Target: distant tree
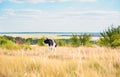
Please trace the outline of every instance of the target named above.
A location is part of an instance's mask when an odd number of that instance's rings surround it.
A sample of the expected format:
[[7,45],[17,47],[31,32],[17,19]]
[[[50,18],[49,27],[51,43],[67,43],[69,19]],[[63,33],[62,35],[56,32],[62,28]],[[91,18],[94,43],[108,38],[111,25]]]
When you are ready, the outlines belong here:
[[59,39],[56,41],[58,46],[65,46],[66,44],[65,40],[61,39]]
[[33,44],[33,39],[32,38],[28,38],[27,37],[26,42],[30,42],[28,43]]
[[28,40],[24,43],[29,46],[31,45],[31,42]]
[[15,42],[15,38],[11,36],[8,36],[4,35],[3,37],[7,38],[7,39],[12,41]]
[[111,27],[106,30],[102,32],[104,33],[100,33],[102,37],[101,39],[100,37],[99,43],[101,46],[105,46],[116,47],[120,46],[120,26],[116,27],[118,28],[112,27]]
[[18,45],[23,44],[23,38],[19,37],[15,37],[15,40],[16,44],[20,44]]
[[81,43],[78,36],[73,34],[71,38],[70,37],[70,42],[71,46],[76,47],[80,46]]
[[85,34],[79,36],[81,43],[81,45],[86,46],[90,46],[90,44],[91,36],[85,33]]
[[38,43],[39,39],[35,38],[37,39],[33,39],[32,41],[33,46],[34,45]]
[[23,44],[23,41],[20,39],[15,42],[19,45]]

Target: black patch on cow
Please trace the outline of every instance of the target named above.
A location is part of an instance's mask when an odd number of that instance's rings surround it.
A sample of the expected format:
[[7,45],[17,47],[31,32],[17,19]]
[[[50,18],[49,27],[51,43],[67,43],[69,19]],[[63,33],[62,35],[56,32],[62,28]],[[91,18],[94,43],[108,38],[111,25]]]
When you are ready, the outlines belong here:
[[49,39],[48,38],[44,40],[44,43],[50,45],[48,46],[53,46],[55,42],[55,48],[57,45],[55,41],[56,40]]

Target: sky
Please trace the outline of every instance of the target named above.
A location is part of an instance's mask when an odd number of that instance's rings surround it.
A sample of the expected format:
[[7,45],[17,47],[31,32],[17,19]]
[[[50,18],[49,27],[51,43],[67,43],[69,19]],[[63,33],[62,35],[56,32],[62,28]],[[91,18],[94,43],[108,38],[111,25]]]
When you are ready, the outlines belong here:
[[119,25],[120,25],[120,0],[0,0],[0,32],[100,32],[104,30],[112,25],[116,27]]

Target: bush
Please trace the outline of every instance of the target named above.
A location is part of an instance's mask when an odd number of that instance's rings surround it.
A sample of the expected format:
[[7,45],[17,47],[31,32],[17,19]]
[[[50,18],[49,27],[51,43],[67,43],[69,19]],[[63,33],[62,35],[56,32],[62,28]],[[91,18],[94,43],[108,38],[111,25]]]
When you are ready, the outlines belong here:
[[38,45],[40,46],[44,46],[44,42],[43,44],[44,40],[44,37],[42,37],[42,38],[38,40]]
[[80,35],[79,37],[76,35],[72,35],[71,39],[70,37],[70,42],[71,46],[76,47],[81,46],[79,45],[87,46],[91,46],[91,41],[90,43],[91,37],[91,36],[87,34],[82,34],[84,35]]
[[9,40],[3,36],[4,37],[0,37],[0,47],[2,48],[11,49],[9,50],[13,49],[17,49],[18,47],[15,43],[10,40]]
[[57,39],[57,45],[60,46],[66,46],[66,44],[65,40],[63,40],[59,39],[58,41]]
[[22,45],[16,44],[12,41],[3,36],[1,36],[0,39],[0,47],[3,48],[10,50],[17,49],[31,49],[29,45],[25,44],[27,45],[21,44]]
[[84,35],[79,36],[81,43],[81,45],[86,46],[90,46],[92,44],[90,42],[91,36],[87,34],[82,34]]
[[81,43],[77,35],[72,35],[71,39],[70,37],[70,42],[71,46],[76,47],[80,46],[81,44]]
[[3,38],[1,35],[0,40],[0,46],[7,43],[7,37],[6,39],[3,35]]
[[107,29],[109,30],[106,30],[102,33],[100,33],[102,37],[101,39],[100,37],[99,44],[101,46],[105,46],[112,47],[116,47],[120,46],[120,26],[116,27],[118,28],[111,27]]

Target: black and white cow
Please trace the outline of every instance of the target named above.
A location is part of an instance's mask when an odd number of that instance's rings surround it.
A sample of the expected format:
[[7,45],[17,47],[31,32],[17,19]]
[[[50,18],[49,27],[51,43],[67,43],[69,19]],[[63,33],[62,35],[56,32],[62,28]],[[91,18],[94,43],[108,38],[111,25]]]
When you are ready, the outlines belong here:
[[44,43],[49,45],[50,50],[55,51],[57,46],[56,42],[54,41],[56,40],[46,38],[44,41]]

